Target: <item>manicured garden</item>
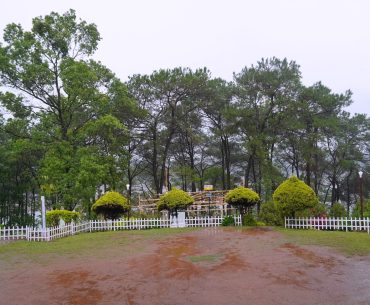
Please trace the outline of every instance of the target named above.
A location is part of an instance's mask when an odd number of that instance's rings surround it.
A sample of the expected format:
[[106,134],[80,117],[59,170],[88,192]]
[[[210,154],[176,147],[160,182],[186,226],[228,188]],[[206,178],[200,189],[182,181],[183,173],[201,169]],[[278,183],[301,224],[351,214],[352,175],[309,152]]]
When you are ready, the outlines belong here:
[[47,243],[33,243],[18,241],[0,245],[0,281],[7,284],[0,286],[1,304],[169,304],[246,304],[244,300],[251,300],[255,304],[315,304],[319,302],[326,304],[355,304],[364,304],[370,297],[364,271],[370,268],[370,238],[368,234],[352,232],[333,232],[274,229],[270,227],[220,227],[212,228],[157,229],[138,231],[99,232],[68,237]]
[[[123,251],[130,246],[130,242],[135,239],[145,240],[146,239],[161,239],[170,236],[195,231],[204,230],[204,228],[164,228],[157,229],[134,231],[118,231],[98,232],[91,234],[81,234],[57,240],[47,243],[31,243],[21,240],[4,244],[0,244],[0,257],[2,261],[7,259],[14,260],[19,259],[42,262],[42,255],[56,255],[60,256],[74,254],[78,255],[93,252],[97,252],[106,247],[111,247],[118,238],[120,242],[113,246]],[[370,235],[363,232],[324,231],[312,230],[299,230],[279,228],[279,227],[274,228],[266,227],[273,230],[282,234],[288,241],[302,245],[313,245],[329,247],[344,254],[354,256],[363,256],[370,255]],[[243,227],[235,229],[238,233],[240,231],[255,230],[255,227]],[[256,227],[264,230],[265,227]]]

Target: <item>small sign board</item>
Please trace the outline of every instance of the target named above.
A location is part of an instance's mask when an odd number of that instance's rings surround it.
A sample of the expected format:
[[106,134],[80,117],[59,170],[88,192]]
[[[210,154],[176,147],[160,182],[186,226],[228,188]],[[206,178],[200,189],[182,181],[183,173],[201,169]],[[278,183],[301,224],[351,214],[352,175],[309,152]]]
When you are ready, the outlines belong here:
[[142,186],[140,185],[132,185],[131,187],[131,191],[134,192],[141,192],[142,190]]
[[204,191],[212,191],[213,189],[213,185],[204,185]]

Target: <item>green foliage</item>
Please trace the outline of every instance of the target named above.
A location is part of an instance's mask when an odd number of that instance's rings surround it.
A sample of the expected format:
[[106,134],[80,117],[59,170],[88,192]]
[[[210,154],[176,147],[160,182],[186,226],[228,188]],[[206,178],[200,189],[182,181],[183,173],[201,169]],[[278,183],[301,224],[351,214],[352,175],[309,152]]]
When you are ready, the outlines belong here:
[[247,209],[258,203],[260,200],[259,195],[251,189],[243,187],[238,187],[232,190],[231,190],[227,193],[225,197],[225,201],[229,204],[239,209],[240,213],[243,215]]
[[177,189],[172,189],[172,190],[162,195],[161,196],[157,204],[158,211],[167,210],[171,212],[176,212],[180,209],[185,209],[194,202],[194,198],[192,197],[187,193],[181,190]]
[[319,203],[314,206],[314,207],[299,211],[296,212],[295,216],[298,217],[304,218],[311,217],[327,217],[328,215],[327,207],[324,204],[320,203]]
[[[7,169],[19,186],[17,190],[7,187],[0,181],[12,194],[6,194],[10,206],[30,207],[29,202],[25,203],[19,194],[26,194],[25,199],[40,193],[47,195],[49,204],[54,208],[62,205],[69,211],[81,206],[89,213],[97,188],[102,184],[108,185],[113,189],[122,189],[122,175],[127,167],[127,147],[128,131],[126,127],[127,121],[136,119],[137,101],[130,97],[126,87],[108,68],[90,58],[97,49],[100,36],[95,24],[90,24],[77,18],[75,11],[71,10],[63,14],[53,12],[48,15],[33,18],[31,31],[24,30],[21,25],[9,24],[4,31],[4,41],[0,45],[0,83],[5,92],[0,94],[0,104],[11,113],[4,126],[0,116],[0,146],[3,146],[4,129],[7,134],[6,140],[12,146],[24,146],[23,151],[15,161],[16,172],[13,168]],[[19,219],[25,224],[27,211],[18,211],[19,215],[10,217],[12,223]],[[4,156],[9,164],[11,159],[0,152],[0,164]],[[32,209],[37,210],[36,202],[32,202]],[[0,203],[0,219],[3,210]],[[0,177],[5,177],[4,173],[0,171]],[[18,139],[24,143],[16,144]],[[0,202],[4,201],[0,194]]]
[[[233,83],[212,76],[206,68],[193,71],[188,68],[160,69],[149,75],[133,75],[125,85],[107,68],[92,58],[101,38],[95,24],[90,24],[79,19],[72,9],[63,14],[53,12],[47,15],[34,18],[29,30],[16,23],[7,25],[0,46],[0,107],[6,115],[0,115],[0,222],[9,225],[35,224],[34,211],[40,210],[37,195],[46,194],[48,207],[57,208],[62,206],[68,210],[81,209],[89,218],[97,189],[104,184],[111,190],[125,191],[125,183],[136,184],[139,175],[150,189],[149,193],[158,194],[163,188],[168,158],[173,155],[170,172],[172,185],[181,185],[182,189],[195,191],[205,184],[213,184],[216,189],[230,189],[231,185],[240,182],[240,173],[244,172],[247,184],[257,186],[265,202],[271,199],[273,189],[281,182],[285,174],[283,167],[288,167],[302,174],[307,184],[316,186],[315,191],[322,200],[327,196],[325,186],[328,181],[335,181],[341,188],[341,198],[354,198],[359,178],[356,174],[358,164],[364,164],[365,177],[369,170],[366,156],[370,133],[370,119],[364,114],[351,115],[344,110],[351,102],[351,91],[338,94],[319,82],[309,87],[302,85],[299,65],[293,61],[275,58],[263,59],[235,74]],[[309,196],[303,195],[293,204],[287,204],[282,197],[278,217],[273,210],[261,213],[268,223],[278,223],[281,216],[316,216],[322,212],[309,202]],[[244,214],[256,201],[243,200],[230,203]],[[364,194],[368,193],[370,180],[364,177]],[[355,208],[354,215],[359,217],[359,209]]]
[[262,204],[258,218],[262,221],[268,225],[277,226],[282,226],[284,222],[284,220],[276,204],[272,201],[272,200]]
[[337,218],[341,217],[345,217],[347,216],[347,212],[345,208],[342,204],[338,203],[334,203],[330,210],[330,214],[329,212],[330,217],[334,217]]
[[252,213],[248,213],[244,215],[243,216],[242,221],[242,225],[245,226],[255,226],[257,225],[257,221]]
[[294,176],[281,183],[275,191],[273,195],[273,200],[281,212],[283,217],[295,217],[296,212],[315,207],[318,203],[318,199],[312,188]]
[[51,211],[47,211],[46,214],[46,223],[48,227],[52,227],[57,226],[59,225],[60,217],[60,210],[55,210]]
[[137,211],[130,213],[130,219],[144,219],[157,218],[161,218],[161,213],[157,211],[158,212],[152,213],[148,213]]
[[117,192],[112,191],[106,193],[102,196],[94,203],[92,207],[92,211],[103,216],[106,219],[117,219],[123,214],[130,210],[130,206],[128,200],[123,196]]
[[[360,202],[357,202],[352,212],[351,216],[353,217],[360,218],[361,216],[361,207]],[[364,218],[370,217],[370,199],[366,201],[365,201],[363,205],[364,205],[363,212]]]
[[50,211],[46,211],[46,220],[47,226],[51,227],[58,226],[61,219],[67,224],[72,222],[73,221],[77,221],[80,217],[80,213],[74,211],[62,210],[54,210]]
[[266,226],[266,223],[262,221],[256,221],[256,226]]
[[221,225],[224,226],[234,226],[235,224],[235,220],[233,216],[229,215],[227,216],[225,216],[222,221]]
[[[153,141],[146,141],[145,146],[145,154],[146,158],[151,160],[152,164],[157,166],[148,166],[146,171],[150,171],[154,184],[155,193],[161,193],[164,181],[164,168],[168,159],[169,148],[177,149],[174,144],[175,137],[186,130],[187,135],[183,135],[183,140],[193,143],[196,139],[192,136],[196,133],[185,129],[192,126],[184,121],[190,119],[188,115],[198,109],[199,101],[204,93],[207,82],[210,77],[209,72],[206,68],[193,71],[191,69],[178,67],[173,69],[162,69],[155,71],[150,75],[134,75],[130,80],[128,85],[133,96],[143,102],[151,113],[143,123],[146,129],[150,130],[151,138],[157,139]],[[194,164],[190,167],[193,175],[194,168]],[[199,113],[192,117],[199,118]]]

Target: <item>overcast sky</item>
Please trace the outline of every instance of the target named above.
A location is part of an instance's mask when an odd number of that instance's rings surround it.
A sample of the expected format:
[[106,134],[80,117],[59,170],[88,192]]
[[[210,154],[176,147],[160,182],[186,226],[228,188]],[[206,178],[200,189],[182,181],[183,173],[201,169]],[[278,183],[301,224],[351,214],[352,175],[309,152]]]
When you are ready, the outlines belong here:
[[142,0],[122,1],[106,0],[13,0],[2,1],[0,12],[0,29],[3,30],[6,24],[13,22],[20,23],[25,29],[30,29],[32,17],[48,14],[52,11],[63,13],[70,8],[74,8],[81,19],[97,24],[102,39],[95,57],[112,70],[124,81],[132,74],[148,74],[157,69],[181,66],[195,68],[207,66],[211,71],[213,76],[232,80],[232,72],[238,72],[244,67],[255,63],[263,57],[278,57],[296,61],[300,65],[304,84],[309,85],[320,80],[336,93],[342,93],[349,88],[353,93],[353,105],[349,108],[350,112],[366,113],[370,115],[370,0],[353,0],[349,1],[337,0],[254,0]]

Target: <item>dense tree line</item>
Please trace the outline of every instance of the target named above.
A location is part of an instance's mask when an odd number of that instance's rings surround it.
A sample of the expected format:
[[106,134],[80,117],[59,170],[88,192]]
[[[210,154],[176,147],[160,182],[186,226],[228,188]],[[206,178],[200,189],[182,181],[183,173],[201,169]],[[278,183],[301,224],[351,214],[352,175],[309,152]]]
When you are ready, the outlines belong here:
[[154,72],[150,75],[133,75],[125,84],[101,63],[93,60],[92,56],[97,49],[100,36],[96,26],[77,19],[74,10],[61,15],[56,13],[33,19],[32,30],[26,31],[18,24],[10,24],[4,29],[3,41],[0,45],[0,101],[2,109],[0,119],[0,223],[13,224],[33,224],[41,193],[46,196],[49,208],[77,209],[89,217],[92,204],[99,193],[110,190],[124,193],[128,184],[130,197],[139,190],[143,196],[156,196],[172,187],[178,187],[186,191],[195,191],[203,189],[204,184],[213,184],[216,189],[230,189],[238,185],[244,185],[255,190],[264,202],[271,199],[272,193],[282,181],[294,174],[312,187],[322,202],[343,202],[348,210],[358,199],[358,169],[364,170],[364,191],[368,195],[370,164],[369,160],[370,120],[363,114],[352,115],[344,110],[352,101],[350,91],[340,94],[334,93],[320,81],[309,87],[303,85],[299,65],[291,60],[274,58],[264,59],[234,74],[232,83],[212,76],[208,68],[193,70],[186,68],[165,69]]

